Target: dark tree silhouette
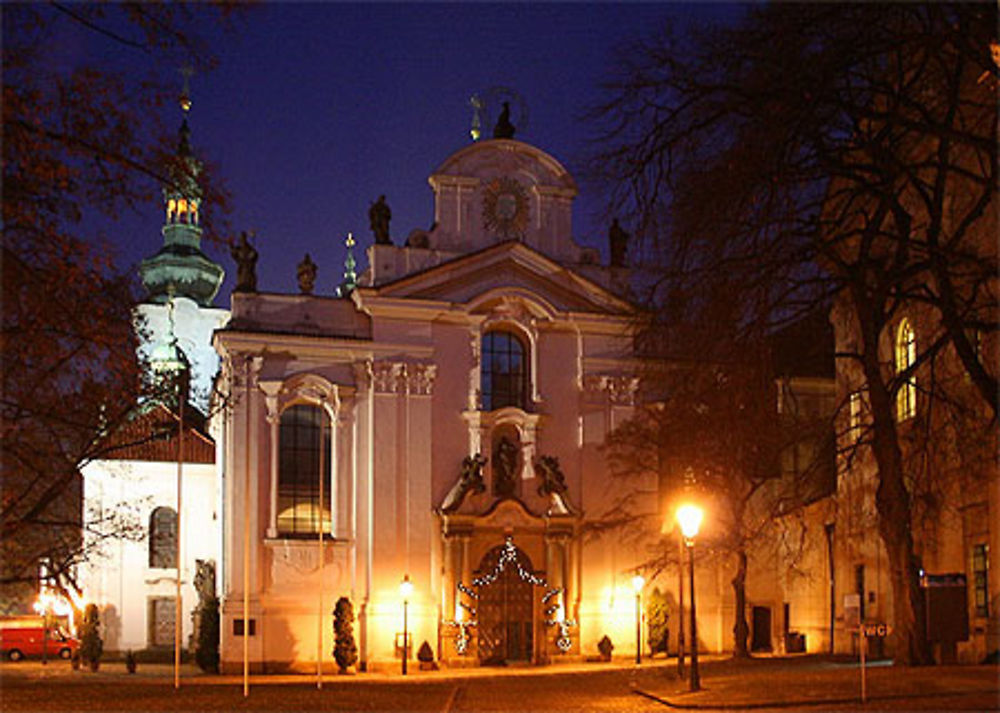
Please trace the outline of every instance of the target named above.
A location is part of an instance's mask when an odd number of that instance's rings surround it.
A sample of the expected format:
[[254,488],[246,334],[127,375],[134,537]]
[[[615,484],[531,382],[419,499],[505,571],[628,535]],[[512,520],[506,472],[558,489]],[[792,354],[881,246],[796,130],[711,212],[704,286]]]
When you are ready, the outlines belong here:
[[[182,167],[172,165],[176,127],[165,131],[163,105],[180,94],[177,70],[182,62],[205,70],[212,64],[197,29],[215,25],[230,12],[218,5],[122,3],[100,4],[5,4],[3,8],[2,383],[0,402],[3,477],[0,504],[0,579],[5,607],[13,599],[25,600],[44,560],[53,585],[73,587],[73,567],[87,557],[82,530],[80,467],[107,453],[113,439],[106,437],[128,422],[144,388],[136,355],[137,337],[133,328],[134,280],[117,269],[102,234],[123,211],[159,204],[159,191]],[[131,56],[129,71],[108,69],[108,63],[84,59],[60,62],[51,54],[70,27]],[[126,524],[114,515],[97,520],[91,542],[121,531]],[[206,203],[221,207],[223,195],[209,179]]]
[[[997,176],[997,7],[993,4],[770,4],[749,9],[741,23],[682,36],[662,35],[629,55],[599,116],[608,149],[594,163],[612,187],[613,213],[628,217],[648,256],[656,256],[659,269],[648,279],[650,300],[665,315],[675,299],[698,310],[721,293],[739,306],[741,328],[763,331],[832,300],[854,337],[838,358],[861,374],[870,416],[869,441],[877,467],[878,528],[889,557],[899,664],[929,663],[912,530],[913,514],[894,406],[899,388],[942,353],[954,354],[989,414],[977,424],[996,423],[997,370],[991,359],[997,337],[996,210]],[[916,364],[897,374],[885,364],[884,335],[909,310],[922,310],[935,326],[922,342]]]

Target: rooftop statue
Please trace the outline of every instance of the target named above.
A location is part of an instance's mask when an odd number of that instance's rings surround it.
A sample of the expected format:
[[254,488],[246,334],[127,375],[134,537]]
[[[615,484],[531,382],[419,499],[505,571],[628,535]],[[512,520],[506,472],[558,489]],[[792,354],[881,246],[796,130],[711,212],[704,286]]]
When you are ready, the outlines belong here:
[[299,288],[301,293],[310,296],[313,292],[318,269],[316,264],[312,261],[310,256],[307,252],[303,259],[297,266],[297,276]]
[[380,195],[378,201],[370,205],[369,214],[370,226],[373,233],[376,244],[391,244],[389,229],[390,222],[392,214],[390,209],[385,200],[385,195]]
[[624,267],[626,262],[627,251],[630,234],[625,231],[619,224],[617,217],[615,217],[609,231],[610,255],[610,265],[613,267]]
[[496,124],[493,131],[493,138],[498,139],[512,139],[516,131],[516,127],[510,122],[510,110],[509,101],[502,101],[503,108],[500,113]]
[[249,243],[246,232],[241,232],[239,244],[230,243],[230,253],[237,265],[237,276],[234,292],[257,292],[256,266],[258,255],[256,249]]

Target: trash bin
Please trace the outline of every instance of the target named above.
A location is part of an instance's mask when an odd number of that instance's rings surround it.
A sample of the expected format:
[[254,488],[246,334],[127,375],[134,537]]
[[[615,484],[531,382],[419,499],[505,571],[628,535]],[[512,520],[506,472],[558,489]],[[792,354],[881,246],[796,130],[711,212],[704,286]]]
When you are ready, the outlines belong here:
[[785,638],[785,647],[786,653],[805,653],[806,649],[806,645],[805,634],[797,632],[789,632]]

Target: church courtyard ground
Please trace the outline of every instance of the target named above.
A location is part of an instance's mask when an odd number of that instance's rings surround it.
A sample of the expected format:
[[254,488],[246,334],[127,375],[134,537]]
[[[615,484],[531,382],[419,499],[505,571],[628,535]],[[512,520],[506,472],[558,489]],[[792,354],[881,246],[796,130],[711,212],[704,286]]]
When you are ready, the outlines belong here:
[[0,664],[0,708],[6,711],[427,711],[454,713],[477,711],[567,711],[772,710],[845,711],[861,710],[984,711],[1000,709],[1000,669],[996,666],[944,666],[904,670],[880,663],[868,668],[868,703],[860,704],[860,672],[856,662],[809,656],[792,658],[766,658],[743,662],[712,658],[702,664],[702,691],[691,694],[677,677],[675,661],[644,662],[638,669],[624,662],[464,671],[413,672],[408,677],[387,673],[326,677],[321,691],[310,676],[256,676],[251,679],[250,697],[244,700],[240,676],[207,676],[185,667],[180,691],[173,690],[172,666],[154,664],[142,666],[136,675],[128,675],[121,662],[106,662],[98,673],[74,671],[62,661],[43,666],[38,661]]

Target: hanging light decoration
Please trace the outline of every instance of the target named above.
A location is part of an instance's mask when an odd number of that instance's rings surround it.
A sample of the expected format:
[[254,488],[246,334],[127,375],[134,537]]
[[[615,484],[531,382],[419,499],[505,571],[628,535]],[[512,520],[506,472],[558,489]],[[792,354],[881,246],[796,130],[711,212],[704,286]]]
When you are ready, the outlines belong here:
[[[562,587],[548,587],[546,580],[535,575],[523,566],[518,556],[518,551],[511,536],[507,536],[500,556],[493,570],[473,579],[471,583],[476,587],[487,586],[495,582],[508,566],[513,567],[521,580],[536,586],[548,588],[542,598],[546,618],[544,624],[558,628],[558,636],[555,643],[561,652],[566,653],[572,648],[570,629],[576,625],[575,621],[567,619],[564,614],[564,610],[558,598],[563,591]],[[456,628],[455,642],[456,652],[460,655],[466,655],[471,638],[470,629],[477,627],[477,608],[460,601],[459,606],[469,615],[461,621],[449,621],[445,623]],[[475,603],[479,598],[478,592],[458,581],[457,589]]]

